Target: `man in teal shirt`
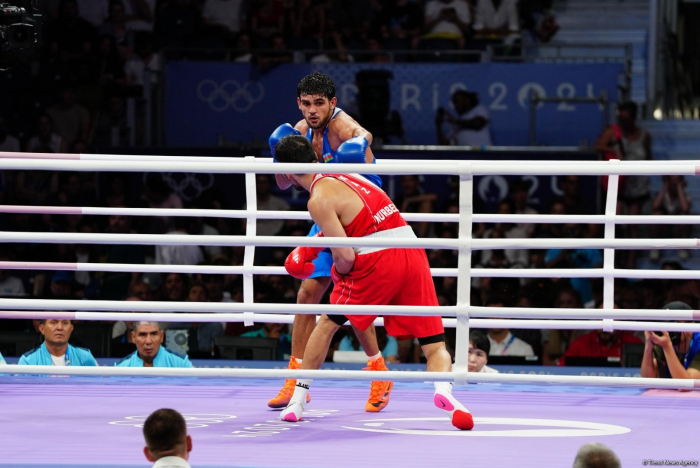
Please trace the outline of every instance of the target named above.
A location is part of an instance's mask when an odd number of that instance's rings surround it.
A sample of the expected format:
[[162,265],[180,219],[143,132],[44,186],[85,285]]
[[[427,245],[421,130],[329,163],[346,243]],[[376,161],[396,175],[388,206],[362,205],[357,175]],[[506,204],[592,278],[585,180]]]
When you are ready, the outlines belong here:
[[96,360],[88,349],[75,347],[68,343],[74,327],[70,320],[61,320],[52,319],[48,320],[40,320],[39,325],[39,331],[44,337],[45,341],[41,346],[26,353],[21,357],[18,363],[20,365],[67,366],[97,366]]
[[137,348],[137,350],[116,363],[115,366],[126,367],[164,367],[191,368],[193,367],[187,356],[181,356],[166,349],[162,344],[164,337],[164,333],[158,322],[144,321],[134,322],[132,334],[133,341]]

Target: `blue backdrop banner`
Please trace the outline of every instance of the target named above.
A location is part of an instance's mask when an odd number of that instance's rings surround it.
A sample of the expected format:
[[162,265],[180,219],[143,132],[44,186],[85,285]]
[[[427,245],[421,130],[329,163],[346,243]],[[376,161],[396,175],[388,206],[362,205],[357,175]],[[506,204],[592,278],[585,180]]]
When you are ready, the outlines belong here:
[[[352,112],[358,109],[356,75],[363,70],[387,70],[394,77],[389,79],[390,110],[400,112],[408,144],[437,144],[434,120],[440,106],[452,111],[450,95],[459,88],[478,92],[481,104],[490,112],[492,137],[494,145],[523,145],[528,143],[530,94],[534,90],[542,97],[594,97],[605,91],[612,101],[617,101],[618,88],[624,69],[623,64],[609,63],[583,64],[517,64],[495,63],[471,64],[285,64],[263,73],[255,65],[230,63],[172,62],[166,66],[166,137],[168,145],[197,146],[211,146],[222,140],[248,143],[265,142],[274,128],[285,122],[296,123],[301,117],[296,102],[296,85],[303,76],[315,70],[329,74],[337,84],[338,106]],[[585,140],[591,142],[598,136],[605,121],[601,105],[593,103],[545,103],[537,108],[537,138],[540,143],[550,145],[578,145]]]

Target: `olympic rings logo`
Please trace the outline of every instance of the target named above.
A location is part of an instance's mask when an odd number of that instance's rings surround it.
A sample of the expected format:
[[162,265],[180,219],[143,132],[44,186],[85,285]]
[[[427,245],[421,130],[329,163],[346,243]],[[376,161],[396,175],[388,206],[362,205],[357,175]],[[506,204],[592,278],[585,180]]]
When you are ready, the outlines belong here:
[[[214,186],[214,174],[182,173],[174,173],[161,173],[163,179],[174,193],[176,193],[183,201],[191,201],[197,198],[203,193]],[[143,177],[144,185],[147,181],[149,174],[145,173]]]
[[210,79],[205,79],[200,82],[197,87],[197,94],[200,100],[208,104],[213,111],[222,112],[230,108],[240,113],[249,111],[255,103],[259,102],[265,95],[265,90],[262,84],[256,81],[248,81],[242,84],[234,80],[229,80],[225,81],[220,85]]
[[[187,424],[187,429],[203,428],[215,424],[222,423],[228,420],[236,419],[238,417],[234,415],[218,414],[191,414],[182,414]],[[114,421],[107,423],[111,425],[124,426],[143,427],[148,415],[126,416],[123,421]]]

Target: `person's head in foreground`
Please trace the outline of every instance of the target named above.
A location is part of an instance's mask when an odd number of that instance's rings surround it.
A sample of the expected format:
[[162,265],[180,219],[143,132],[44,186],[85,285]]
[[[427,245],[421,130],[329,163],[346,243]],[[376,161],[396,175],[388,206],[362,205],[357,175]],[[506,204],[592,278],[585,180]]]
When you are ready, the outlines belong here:
[[621,463],[618,457],[611,449],[604,445],[599,443],[589,443],[582,446],[579,450],[573,465],[573,468],[621,468]]
[[172,409],[159,409],[151,414],[146,420],[143,427],[143,432],[146,444],[144,448],[144,454],[149,461],[154,462],[165,457],[177,457],[187,460],[192,449],[192,439],[187,433],[186,423],[181,414]]
[[487,363],[490,350],[490,342],[483,332],[476,330],[472,330],[469,334],[469,346],[468,369],[469,372],[481,372],[483,368]]
[[[317,163],[318,161],[310,141],[306,137],[298,135],[291,135],[281,139],[277,145],[275,150],[276,158],[279,163]],[[308,190],[315,174],[285,174],[293,186],[297,190]]]

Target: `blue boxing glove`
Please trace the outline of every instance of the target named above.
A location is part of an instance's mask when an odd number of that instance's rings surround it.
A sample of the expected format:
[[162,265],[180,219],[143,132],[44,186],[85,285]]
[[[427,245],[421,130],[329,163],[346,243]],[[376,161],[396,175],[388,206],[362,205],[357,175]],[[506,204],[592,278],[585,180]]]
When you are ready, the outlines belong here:
[[366,161],[365,153],[369,145],[368,140],[364,137],[358,136],[350,139],[342,143],[338,148],[336,152],[336,157],[339,163],[364,164]]
[[276,164],[277,161],[275,155],[275,149],[280,140],[285,137],[292,135],[301,135],[300,131],[296,129],[288,123],[285,123],[280,126],[273,132],[269,138],[269,146],[272,154],[273,160]]

